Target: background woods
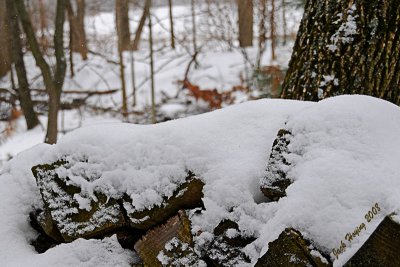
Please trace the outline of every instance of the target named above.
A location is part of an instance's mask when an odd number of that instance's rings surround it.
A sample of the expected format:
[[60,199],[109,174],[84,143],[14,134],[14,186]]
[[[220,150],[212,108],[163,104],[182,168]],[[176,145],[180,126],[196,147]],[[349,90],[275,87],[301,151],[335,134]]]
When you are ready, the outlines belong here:
[[[153,123],[203,112],[228,105],[262,97],[278,97],[290,50],[302,12],[302,3],[295,1],[244,1],[228,0],[224,1],[204,0],[183,1],[119,0],[112,1],[94,0],[62,0],[57,1],[35,0],[0,1],[0,17],[0,105],[2,132],[1,141],[5,140],[15,132],[23,130],[23,126],[15,122],[24,116],[27,129],[33,129],[40,124],[42,129],[46,129],[46,142],[55,144],[59,133],[63,134],[94,117],[110,117],[136,123]],[[277,58],[275,49],[281,50],[283,54]],[[220,56],[228,59],[225,63],[218,60]]]
[[[70,0],[56,1],[36,0],[0,1],[0,93],[1,141],[24,128],[14,120],[24,117],[27,129],[33,129],[38,125],[47,132],[46,142],[55,143],[59,133],[63,134],[94,118],[105,117],[136,123],[154,123],[199,113],[252,99],[267,97],[280,97],[316,101],[333,95],[361,93],[380,97],[398,104],[398,53],[397,18],[399,11],[395,2],[373,3],[365,6],[361,0],[348,5],[343,2],[329,2],[289,0],[255,0],[251,1],[233,0],[171,0],[167,1],[147,0]],[[288,67],[293,45],[293,54]]]

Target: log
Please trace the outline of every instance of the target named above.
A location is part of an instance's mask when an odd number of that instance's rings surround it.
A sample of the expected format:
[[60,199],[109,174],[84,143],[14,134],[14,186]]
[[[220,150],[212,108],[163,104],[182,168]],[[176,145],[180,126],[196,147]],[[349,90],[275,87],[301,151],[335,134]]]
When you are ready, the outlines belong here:
[[309,266],[320,267],[325,267],[333,265],[325,258],[321,255],[318,257],[315,252],[311,254],[310,244],[302,236],[299,232],[291,228],[287,228],[279,235],[278,239],[268,244],[268,250],[258,261],[255,266],[256,267],[284,266],[299,267]]
[[388,267],[395,267],[400,266],[400,223],[394,220],[391,216],[384,217],[384,219],[364,244],[345,265],[348,267],[363,266]]
[[292,182],[290,178],[288,178],[286,174],[287,170],[283,169],[282,166],[288,166],[290,165],[286,159],[284,154],[290,153],[288,146],[292,137],[292,135],[290,131],[283,129],[281,129],[278,133],[273,145],[269,160],[267,165],[266,174],[264,178],[262,179],[260,188],[264,195],[270,199],[274,201],[278,200],[282,197],[286,197],[286,189]]
[[134,246],[135,250],[143,261],[145,266],[150,266],[154,267],[163,266],[179,266],[179,260],[186,260],[186,266],[195,266],[200,260],[198,256],[194,253],[192,236],[190,229],[190,222],[183,210],[179,210],[178,214],[169,219],[165,224],[158,226],[153,229],[148,231]]

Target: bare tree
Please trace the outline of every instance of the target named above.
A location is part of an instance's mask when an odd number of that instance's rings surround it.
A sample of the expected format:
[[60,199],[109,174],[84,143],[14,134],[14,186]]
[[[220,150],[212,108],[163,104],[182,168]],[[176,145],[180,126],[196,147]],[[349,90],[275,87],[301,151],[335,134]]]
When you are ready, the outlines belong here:
[[128,14],[129,10],[129,4],[128,0],[116,0],[116,27],[118,38],[118,42],[119,50],[123,51],[127,50],[131,50],[130,30],[129,23],[129,18]]
[[252,46],[253,44],[253,0],[237,0],[238,15],[239,33],[239,41],[240,47],[245,47]]
[[40,25],[40,44],[43,50],[46,51],[49,45],[49,42],[46,33],[47,27],[48,29],[48,24],[46,8],[44,3],[43,0],[39,0],[39,5]]
[[23,58],[23,53],[20,36],[21,36],[20,28],[17,14],[16,12],[14,0],[6,0],[7,11],[10,25],[10,30],[12,41],[12,56],[14,64],[18,79],[18,94],[20,102],[21,107],[25,118],[28,130],[33,128],[40,124],[37,115],[34,110],[29,89],[29,86],[26,73],[26,70]]
[[266,27],[265,25],[266,23],[267,0],[260,0],[259,5],[260,3],[259,14],[259,28],[258,46],[257,65],[258,70],[261,66],[261,60],[262,56],[265,51],[266,47],[266,34],[267,36]]
[[72,47],[71,47],[73,51],[78,52],[81,54],[83,60],[87,60],[87,56],[88,52],[86,36],[85,28],[84,24],[85,12],[85,0],[76,0],[76,12],[74,12],[73,7],[70,0],[66,0],[66,6],[68,15],[70,31],[70,35]]
[[270,32],[271,50],[271,58],[272,60],[276,60],[276,38],[275,19],[275,0],[271,0],[271,4],[270,21]]
[[37,65],[41,71],[46,89],[49,97],[49,105],[47,130],[45,142],[52,144],[57,142],[58,128],[58,114],[60,103],[60,99],[66,71],[66,66],[63,43],[63,31],[65,16],[65,0],[57,0],[54,39],[54,46],[56,62],[54,73],[52,73],[50,65],[46,61],[41,52],[29,17],[23,0],[14,0],[16,5],[17,11],[29,45]]
[[287,40],[287,28],[286,11],[286,0],[282,0],[281,4],[282,12],[282,19],[283,35],[283,44],[286,44]]
[[170,26],[170,30],[171,48],[174,49],[175,49],[175,40],[174,29],[173,12],[173,7],[172,0],[168,0],[169,6],[169,14]]
[[141,17],[137,28],[136,31],[133,43],[132,44],[132,48],[134,51],[138,50],[141,37],[146,20],[149,15],[149,11],[151,4],[151,0],[145,0],[145,3],[143,8],[143,12]]
[[127,95],[126,87],[125,70],[123,51],[119,46],[118,53],[119,58],[120,76],[121,85],[122,99],[122,113],[125,118],[128,114]]
[[149,36],[150,56],[150,61],[151,81],[151,105],[152,115],[152,123],[156,123],[156,119],[155,100],[155,86],[154,67],[154,58],[153,41],[152,24],[151,13],[149,13],[148,28],[149,26]]
[[195,5],[195,0],[191,0],[191,8],[192,26],[192,35],[193,49],[193,53],[196,53],[197,49],[196,31],[196,22]]
[[11,46],[10,45],[10,40],[9,25],[7,16],[6,11],[6,0],[0,0],[0,77],[4,76],[10,70],[11,66],[11,60],[12,62],[10,51]]

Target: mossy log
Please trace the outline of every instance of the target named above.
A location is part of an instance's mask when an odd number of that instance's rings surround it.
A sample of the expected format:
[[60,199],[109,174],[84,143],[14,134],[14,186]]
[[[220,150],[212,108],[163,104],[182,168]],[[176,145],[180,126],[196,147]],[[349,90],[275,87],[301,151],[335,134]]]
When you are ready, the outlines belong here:
[[246,266],[250,264],[250,259],[246,256],[242,250],[244,247],[256,239],[254,237],[242,236],[237,223],[233,221],[225,219],[226,220],[221,221],[218,225],[214,230],[214,238],[207,249],[205,255],[207,262],[213,266],[219,267],[226,266]]
[[364,244],[345,265],[348,267],[368,266],[381,267],[396,267],[400,266],[400,224],[389,216],[387,216],[380,224]]
[[277,240],[269,243],[269,248],[267,252],[259,259],[255,266],[258,267],[283,266],[298,267],[310,266],[319,267],[324,267],[331,266],[327,259],[323,257],[320,253],[314,250],[314,253],[310,248],[310,244],[304,239],[300,233],[293,229],[288,228],[283,231],[279,236]]
[[189,172],[186,178],[186,182],[180,185],[170,198],[164,198],[163,202],[159,205],[151,207],[151,208],[139,211],[135,211],[132,205],[132,200],[127,196],[124,197],[123,202],[124,207],[127,212],[127,216],[129,219],[131,227],[144,230],[164,222],[169,218],[176,214],[180,209],[190,209],[203,206],[202,199],[203,195],[202,191],[204,183],[191,172]]
[[66,181],[60,179],[57,173],[57,168],[66,165],[65,161],[60,160],[52,164],[37,165],[31,169],[34,175],[43,200],[45,209],[44,216],[40,217],[38,221],[47,235],[58,241],[59,239],[55,226],[65,242],[69,242],[79,238],[88,238],[102,236],[117,229],[127,225],[117,200],[108,198],[103,194],[96,192],[94,194],[94,198],[89,196],[83,200],[88,202],[87,208],[81,206],[82,197],[80,196],[81,188],[71,185],[67,185]]

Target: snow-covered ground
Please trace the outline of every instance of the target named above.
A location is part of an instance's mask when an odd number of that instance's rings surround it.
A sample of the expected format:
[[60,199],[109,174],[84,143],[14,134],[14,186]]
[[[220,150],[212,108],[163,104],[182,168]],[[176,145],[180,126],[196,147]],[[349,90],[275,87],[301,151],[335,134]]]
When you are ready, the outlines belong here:
[[[253,47],[246,48],[247,60],[243,55],[243,51],[237,47],[236,26],[237,14],[234,1],[223,3],[216,2],[210,12],[205,4],[196,6],[197,39],[199,47],[203,47],[197,59],[199,63],[197,67],[193,65],[189,74],[190,81],[202,89],[216,89],[221,92],[243,84],[243,80],[251,76],[250,64],[255,64],[258,51],[256,38]],[[120,73],[116,49],[115,18],[113,13],[105,12],[90,16],[85,20],[90,49],[96,52],[96,54],[89,53],[87,62],[82,60],[79,54],[74,54],[75,74],[72,78],[68,70],[64,90],[80,90],[99,91],[121,88]],[[173,7],[175,33],[177,46],[175,50],[169,48],[169,20],[167,7],[153,7],[155,47],[155,80],[156,102],[160,103],[164,95],[172,97],[182,90],[182,85],[177,82],[182,80],[193,53],[191,41],[192,24],[190,5],[178,5]],[[125,72],[129,111],[146,113],[151,102],[148,42],[148,28],[144,27],[140,49],[133,53],[136,93],[136,106],[133,108],[132,70],[131,55],[128,51],[124,53]],[[60,135],[83,125],[124,119],[118,112],[121,108],[122,98],[121,91],[114,94],[99,97],[95,96],[88,99],[88,103],[94,106],[116,111],[112,113],[96,113],[92,111],[64,111],[59,114],[59,123]],[[0,135],[0,167],[8,159],[33,145],[43,142],[47,117],[41,116],[42,126],[27,132],[22,118],[14,122],[10,135]],[[261,65],[277,65],[285,68],[290,58],[293,41],[290,37],[288,42],[284,45],[278,40],[276,61],[271,61],[271,44],[267,41],[266,50],[262,57]],[[31,88],[44,88],[42,79],[31,53],[27,52],[25,58]],[[288,6],[286,11],[287,25],[287,33],[293,35],[297,30],[303,10]],[[173,118],[178,111],[184,116],[186,110],[182,103],[167,103],[158,110]],[[130,11],[130,20],[131,32],[135,31],[142,11],[139,7]],[[276,15],[277,35],[282,34],[282,15],[278,5]],[[8,75],[0,80],[0,88],[11,88],[11,82]],[[249,94],[236,94],[235,104],[249,100]],[[133,115],[129,116],[128,121],[143,123]],[[0,132],[10,125],[0,122]],[[213,40],[220,35],[224,36],[225,40]],[[55,58],[47,57],[48,61],[53,64]],[[180,98],[185,97],[185,92],[180,92]],[[253,31],[258,32],[256,22]],[[214,16],[211,20],[210,13]]]
[[[237,222],[241,233],[256,236],[256,240],[246,247],[245,251],[254,263],[268,248],[268,242],[274,241],[285,227],[292,227],[298,230],[320,250],[330,254],[335,266],[340,266],[348,260],[369,236],[385,215],[400,211],[400,172],[398,166],[400,155],[400,108],[386,101],[364,96],[340,96],[316,103],[282,100],[262,100],[249,102],[209,113],[154,125],[137,125],[117,123],[87,126],[66,135],[54,146],[42,144],[20,154],[4,166],[0,178],[0,238],[0,266],[51,266],[56,263],[60,266],[128,266],[135,258],[132,252],[121,249],[114,237],[101,240],[79,240],[58,246],[40,255],[29,245],[29,240],[35,236],[34,230],[29,226],[28,215],[33,206],[40,205],[41,199],[30,168],[36,164],[52,162],[66,156],[72,167],[63,174],[76,175],[83,170],[79,160],[83,158],[87,160],[84,164],[85,176],[99,177],[91,182],[76,179],[70,180],[88,191],[100,190],[110,195],[120,192],[128,192],[134,200],[133,206],[138,209],[159,203],[163,196],[168,195],[185,176],[187,170],[193,170],[206,184],[203,190],[205,211],[191,217],[193,234],[202,233],[194,237],[196,244],[200,246],[212,238],[212,229],[225,217]],[[273,141],[280,128],[290,129],[293,135],[290,145],[290,176],[295,181],[287,190],[287,196],[276,202],[266,202],[259,189],[260,181],[264,174]],[[344,236],[358,227],[363,222],[366,227],[349,243]],[[339,246],[341,241],[346,242],[347,249],[336,258],[331,251]],[[376,204],[380,211],[368,223],[364,216]]]

